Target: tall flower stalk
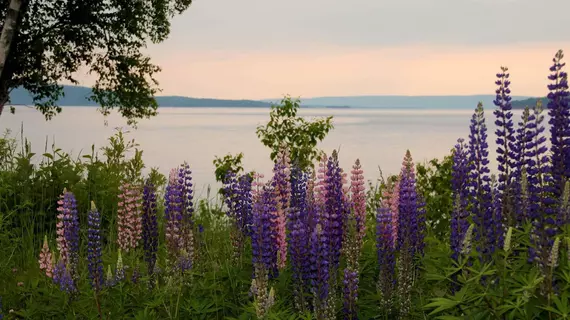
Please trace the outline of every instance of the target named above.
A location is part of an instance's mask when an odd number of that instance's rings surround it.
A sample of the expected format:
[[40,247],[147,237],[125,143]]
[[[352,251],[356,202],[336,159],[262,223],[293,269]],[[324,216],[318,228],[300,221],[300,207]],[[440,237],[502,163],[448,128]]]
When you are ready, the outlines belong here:
[[421,207],[416,188],[415,168],[409,149],[403,160],[400,178],[399,202],[398,211],[399,226],[398,231],[398,245],[401,250],[410,250],[412,256],[418,253],[423,253],[425,230],[425,215]]
[[47,235],[45,235],[43,245],[41,251],[40,250],[39,261],[38,259],[40,270],[41,270],[45,273],[47,277],[52,278],[53,276],[53,271],[54,265],[53,256],[48,243]]
[[295,307],[300,311],[304,311],[308,309],[308,304],[306,300],[306,295],[309,291],[310,279],[309,242],[310,229],[309,220],[309,213],[307,209],[307,187],[308,175],[300,169],[297,165],[293,165],[291,171],[291,198],[287,224],[287,228],[289,232],[288,243],[288,248],[291,265],[293,281],[293,291],[295,302]]
[[478,243],[477,251],[481,253],[481,258],[485,261],[489,261],[498,244],[498,235],[493,232],[496,228],[497,224],[501,225],[501,221],[493,221],[494,213],[492,203],[490,181],[491,183],[488,155],[487,130],[485,122],[484,110],[482,103],[479,103],[471,120],[469,140],[469,156],[470,170],[469,179],[471,206],[471,215],[475,225],[476,239]]
[[501,72],[497,74],[496,84],[498,87],[496,90],[496,98],[493,102],[497,107],[493,113],[496,117],[495,124],[497,126],[496,135],[498,170],[499,174],[498,179],[498,189],[501,194],[497,200],[500,206],[505,225],[510,226],[517,224],[517,219],[515,209],[517,207],[516,198],[518,194],[513,180],[514,172],[518,170],[519,163],[516,161],[517,149],[511,102],[509,74],[507,67],[501,67]]
[[531,123],[526,130],[528,155],[527,174],[529,194],[529,216],[532,226],[529,253],[529,259],[539,265],[545,275],[547,271],[547,267],[546,263],[556,232],[555,210],[556,202],[552,197],[554,187],[552,173],[552,168],[547,154],[546,139],[544,135],[545,128],[543,124],[544,119],[542,105],[538,102],[529,121]]
[[452,196],[455,202],[451,215],[450,228],[451,228],[450,239],[452,254],[452,258],[457,261],[460,255],[462,247],[462,241],[469,225],[468,219],[469,215],[467,204],[468,206],[469,168],[469,157],[468,148],[463,139],[459,139],[454,149],[453,156],[452,179]]
[[141,200],[139,188],[129,183],[123,183],[120,188],[119,200],[117,213],[118,217],[117,224],[118,228],[117,241],[118,246],[124,251],[127,252],[136,248],[141,237],[142,228],[141,221]]
[[364,237],[366,232],[366,197],[364,183],[364,177],[362,167],[359,159],[357,159],[351,171],[351,186],[350,184],[351,200],[352,210],[355,217],[357,237],[359,243],[362,243]]
[[57,222],[58,247],[60,251],[60,259],[65,269],[65,272],[69,273],[73,281],[78,280],[79,244],[79,220],[75,196],[70,192],[65,189],[58,202],[58,224]]
[[424,241],[425,215],[420,205],[416,189],[415,170],[410,151],[408,150],[404,158],[402,165],[402,170],[400,176],[399,212],[398,245],[400,252],[398,264],[398,292],[400,305],[399,310],[401,319],[409,319],[411,310],[411,293],[415,271],[413,263],[413,259],[416,254],[423,254]]
[[178,173],[178,185],[180,188],[179,194],[181,206],[181,213],[182,217],[180,229],[181,248],[179,249],[185,254],[179,254],[179,269],[183,272],[191,268],[193,264],[195,255],[194,230],[193,214],[194,214],[193,194],[192,173],[188,164],[185,161],[180,167]]
[[547,78],[553,82],[547,86],[549,91],[547,98],[549,99],[548,106],[550,121],[549,119],[551,137],[550,138],[551,145],[550,149],[552,156],[552,172],[554,187],[553,191],[555,198],[560,198],[563,192],[566,179],[570,176],[570,114],[569,103],[568,78],[567,74],[563,69],[565,65],[562,61],[564,57],[562,50],[559,50],[553,59],[553,64],[550,68],[551,73]]
[[102,248],[101,225],[101,216],[93,201],[91,203],[91,209],[88,214],[88,270],[92,288],[98,293],[104,284],[104,275],[102,257]]

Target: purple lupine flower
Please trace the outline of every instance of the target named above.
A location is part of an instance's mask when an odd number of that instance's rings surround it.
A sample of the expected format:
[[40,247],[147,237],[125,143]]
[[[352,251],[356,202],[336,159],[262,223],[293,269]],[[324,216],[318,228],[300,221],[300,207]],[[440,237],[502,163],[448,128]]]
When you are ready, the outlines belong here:
[[501,72],[497,74],[497,80],[496,99],[493,101],[497,109],[493,112],[496,117],[495,125],[497,126],[496,135],[498,169],[499,173],[498,186],[501,195],[497,200],[500,204],[504,221],[507,226],[512,226],[516,224],[515,209],[516,205],[515,201],[516,191],[513,184],[514,171],[518,170],[516,160],[517,148],[515,136],[514,124],[512,118],[513,115],[511,103],[509,74],[507,67],[501,67]]
[[233,221],[234,227],[230,235],[234,249],[234,258],[238,260],[241,256],[244,248],[245,238],[251,234],[252,218],[252,206],[253,198],[252,187],[253,177],[248,173],[236,178],[236,174],[230,171],[226,175],[224,179],[224,186],[223,190],[224,200],[228,208],[227,215]]
[[358,297],[358,283],[359,281],[358,276],[358,272],[348,267],[344,270],[343,285],[343,291],[344,299],[343,303],[344,309],[344,319],[354,320],[358,319],[356,302]]
[[311,290],[314,297],[313,305],[315,314],[323,314],[327,309],[327,304],[329,297],[330,286],[329,283],[331,272],[329,261],[329,229],[327,225],[330,221],[323,219],[317,223],[315,227],[311,230],[310,247],[311,277]]
[[277,264],[277,255],[276,230],[273,224],[276,219],[276,203],[273,196],[274,192],[274,187],[271,182],[262,187],[261,193],[253,206],[253,224],[251,237],[252,239],[252,261],[254,266],[259,265],[263,267],[267,273],[269,278],[276,277],[278,273]]
[[309,289],[309,284],[310,262],[308,258],[309,250],[309,236],[310,232],[307,208],[307,174],[300,169],[297,165],[293,165],[291,172],[291,198],[287,224],[287,228],[289,231],[288,246],[291,264],[294,289],[295,302],[297,309],[301,311],[306,309],[307,305],[305,299],[305,295]]
[[93,201],[91,203],[91,209],[88,214],[88,270],[92,288],[97,292],[101,289],[104,283],[104,275],[102,259],[102,250],[101,227],[101,216],[96,207]]
[[467,206],[469,194],[468,192],[469,176],[469,157],[468,148],[463,139],[458,139],[458,142],[455,147],[453,157],[452,177],[451,181],[452,185],[452,198],[456,201],[451,214],[450,227],[451,231],[450,236],[450,241],[453,259],[457,260],[460,254],[462,247],[462,241],[465,233],[469,225],[468,219],[469,215]]
[[398,240],[398,245],[401,250],[410,250],[412,256],[418,253],[423,253],[424,242],[425,220],[424,213],[421,207],[416,188],[415,170],[410,151],[406,151],[400,176],[400,187],[398,213],[399,217]]
[[552,156],[552,172],[555,188],[553,189],[555,198],[559,199],[563,192],[566,180],[570,175],[570,120],[569,97],[567,73],[563,71],[565,65],[562,61],[564,56],[562,50],[559,50],[553,59],[553,64],[550,68],[551,73],[547,78],[554,82],[548,85],[549,92],[547,96],[549,100],[548,105],[550,120],[549,119],[551,138],[550,137],[551,145],[550,149]]
[[71,294],[75,293],[77,290],[74,279],[73,279],[70,271],[68,267],[69,265],[65,265],[63,259],[60,259],[56,265],[54,269],[54,275],[53,279],[54,283],[58,285],[61,291]]
[[166,188],[165,197],[165,220],[166,218],[165,234],[166,244],[170,258],[176,260],[180,249],[183,247],[182,239],[181,237],[183,205],[182,192],[183,187],[179,184],[178,173],[178,169],[173,169],[171,172],[169,182]]
[[479,103],[471,120],[469,142],[470,183],[471,215],[475,224],[476,236],[478,243],[477,249],[484,261],[488,261],[491,255],[495,250],[498,243],[496,239],[487,237],[485,232],[501,221],[493,221],[493,211],[491,195],[489,162],[488,157],[487,130],[484,113],[483,104]]
[[238,187],[236,213],[236,218],[238,222],[239,227],[241,231],[245,236],[249,236],[251,232],[252,218],[252,204],[253,200],[252,195],[252,186],[253,178],[251,174],[242,174],[238,179]]
[[[182,251],[178,253],[179,266],[182,271],[188,270],[193,265],[194,253],[194,228],[193,215],[194,211],[193,200],[193,187],[190,166],[185,162],[179,167],[178,174],[178,184],[180,187],[180,194],[179,194],[181,205],[181,212],[182,218],[180,228],[181,247],[179,249]],[[183,250],[184,254],[180,254]]]
[[[326,183],[325,207],[320,218],[321,222],[323,228],[328,228],[326,231],[329,244],[328,249],[330,250],[328,255],[331,271],[334,272],[338,267],[341,253],[343,237],[343,227],[347,208],[344,200],[343,185],[343,178],[341,170],[339,166],[337,150],[334,150],[331,157],[328,158],[325,185]],[[322,220],[328,220],[327,223],[323,223]]]
[[554,194],[556,186],[553,185],[552,169],[548,155],[547,156],[546,138],[544,134],[545,128],[543,124],[542,106],[539,101],[534,109],[532,117],[526,131],[528,142],[526,146],[528,158],[527,170],[527,174],[529,194],[529,217],[532,224],[532,228],[529,251],[529,260],[537,262],[543,269],[547,267],[545,263],[548,259],[556,232],[555,211],[556,202],[552,196]]
[[2,297],[0,297],[0,320],[4,319],[3,311],[2,310]]
[[395,243],[392,230],[393,228],[393,223],[392,214],[390,211],[390,206],[383,204],[378,209],[376,217],[376,240],[378,264],[380,268],[378,282],[378,287],[381,294],[381,307],[389,314],[392,303],[395,286]]
[[153,276],[157,258],[158,244],[158,231],[156,193],[155,187],[150,180],[147,180],[144,186],[143,193],[143,201],[142,224],[143,228],[142,235],[144,254],[145,260],[147,264],[147,273]]

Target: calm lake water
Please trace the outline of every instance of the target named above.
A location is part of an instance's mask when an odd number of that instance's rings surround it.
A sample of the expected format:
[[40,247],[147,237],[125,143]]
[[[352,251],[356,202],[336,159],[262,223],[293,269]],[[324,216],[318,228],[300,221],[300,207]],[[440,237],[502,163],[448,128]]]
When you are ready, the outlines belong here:
[[[115,113],[108,117],[108,125],[104,126],[104,117],[93,108],[79,107],[65,107],[63,112],[47,123],[41,114],[33,109],[19,107],[15,115],[4,113],[0,119],[0,130],[11,129],[13,134],[18,134],[23,123],[24,135],[32,144],[32,150],[40,154],[44,152],[47,138],[49,150],[53,141],[60,148],[75,155],[90,153],[92,143],[98,148],[105,145],[108,138],[120,127],[130,131],[127,136],[136,140],[144,151],[143,158],[148,167],[159,167],[161,172],[168,173],[169,169],[187,160],[193,169],[197,196],[205,196],[206,184],[214,184],[213,163],[214,155],[222,156],[228,153],[244,152],[244,165],[247,170],[254,169],[269,175],[272,167],[269,158],[269,150],[259,142],[255,132],[258,125],[265,124],[268,118],[269,109],[239,108],[160,108],[160,114],[153,119],[142,121],[137,129],[129,129],[124,121]],[[299,114],[309,117],[334,116],[335,128],[319,146],[329,154],[334,149],[340,148],[339,158],[342,166],[348,171],[356,158],[360,159],[367,179],[377,179],[379,165],[385,174],[398,173],[406,149],[410,150],[416,162],[439,158],[449,153],[459,137],[467,138],[472,111],[466,110],[307,109],[303,109]],[[488,111],[487,116],[490,137],[491,165],[495,167],[494,120],[492,112]],[[516,112],[516,122],[520,117],[520,112]]]

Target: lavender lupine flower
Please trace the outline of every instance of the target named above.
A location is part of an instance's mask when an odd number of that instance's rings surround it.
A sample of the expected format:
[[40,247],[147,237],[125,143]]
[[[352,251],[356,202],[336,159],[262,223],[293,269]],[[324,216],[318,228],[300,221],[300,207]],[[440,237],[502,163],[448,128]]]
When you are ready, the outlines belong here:
[[308,176],[297,165],[293,165],[291,172],[291,198],[287,224],[287,228],[289,232],[288,247],[290,257],[293,281],[295,302],[296,308],[301,311],[306,310],[307,306],[305,299],[305,293],[309,291],[310,262],[308,258],[309,250],[309,236],[310,232],[309,219],[307,208],[307,184]]
[[469,157],[468,148],[463,139],[458,139],[458,142],[455,147],[453,155],[452,180],[452,196],[455,200],[455,204],[451,216],[450,227],[451,231],[450,240],[453,260],[457,260],[461,251],[461,243],[465,233],[469,225],[468,219],[469,215],[467,206],[469,194],[468,195],[469,181]]
[[418,253],[423,253],[424,241],[425,217],[420,205],[416,188],[415,170],[410,151],[406,151],[400,176],[400,188],[398,213],[399,217],[398,240],[398,245],[401,250],[410,250],[412,256]]
[[351,173],[351,184],[350,189],[352,197],[351,198],[352,209],[355,215],[356,219],[356,228],[359,241],[362,241],[365,235],[366,231],[366,196],[365,192],[363,171],[361,167],[360,161],[361,160],[357,159],[354,164]]
[[91,209],[88,214],[88,270],[92,288],[97,292],[101,289],[104,284],[104,276],[102,258],[101,220],[101,216],[93,201],[91,203]]
[[2,299],[0,296],[0,320],[4,319],[4,317],[2,309]]
[[149,179],[144,185],[143,194],[143,203],[142,224],[143,226],[142,235],[144,254],[145,260],[147,264],[147,273],[153,276],[157,258],[158,244],[158,231],[157,214],[156,191],[154,186]]
[[528,159],[527,166],[527,173],[529,197],[529,217],[532,224],[532,228],[529,252],[529,260],[538,262],[544,271],[546,267],[544,263],[547,258],[556,232],[555,213],[554,209],[556,202],[551,196],[553,192],[550,160],[547,154],[546,139],[544,134],[545,128],[543,124],[544,116],[541,102],[539,101],[535,107],[530,123],[527,127],[526,134],[528,141],[526,146]]
[[69,266],[65,264],[63,259],[59,259],[59,260],[54,269],[54,274],[53,279],[54,283],[58,285],[61,291],[71,294],[75,293],[77,290],[74,279],[72,277]]
[[63,217],[62,221],[65,241],[67,247],[65,261],[66,269],[71,275],[73,281],[77,281],[78,277],[79,247],[79,220],[75,196],[70,192],[69,192],[64,189],[64,193],[60,196],[61,200],[57,201],[60,206],[58,209],[61,213]]
[[[338,268],[341,252],[343,237],[343,226],[347,209],[344,200],[342,173],[339,164],[336,149],[332,154],[327,163],[326,180],[326,184],[325,207],[320,218],[321,222],[323,228],[327,228],[327,235],[329,243],[329,265],[333,273]],[[327,223],[323,223],[322,220],[328,220]]]
[[168,250],[169,256],[172,261],[176,261],[178,256],[179,250],[184,247],[181,235],[182,230],[183,208],[183,198],[182,194],[183,190],[183,186],[179,183],[178,176],[178,169],[174,169],[171,173],[169,184],[167,185],[165,195],[165,209],[166,229],[165,233],[166,245]]
[[491,255],[496,249],[498,239],[492,238],[488,238],[486,232],[495,225],[502,222],[493,220],[493,209],[492,205],[489,170],[488,166],[489,162],[488,157],[487,130],[484,113],[483,104],[479,103],[471,120],[469,140],[469,156],[470,170],[469,179],[470,183],[471,215],[475,224],[476,238],[478,242],[477,251],[481,253],[481,258],[487,262]]
[[274,187],[272,183],[268,183],[263,187],[261,192],[253,207],[253,225],[251,237],[252,239],[252,257],[253,265],[261,265],[267,273],[269,278],[277,277],[277,255],[276,230],[274,224],[277,216],[276,203],[274,197]]
[[493,112],[496,117],[495,125],[497,126],[496,135],[498,169],[499,173],[498,186],[502,196],[496,200],[500,203],[503,218],[506,225],[511,226],[516,224],[515,208],[517,204],[515,201],[516,191],[513,182],[513,174],[518,168],[518,164],[516,160],[517,148],[515,137],[515,132],[512,117],[513,116],[511,103],[509,74],[507,67],[501,67],[501,72],[497,74],[497,79],[496,84],[498,87],[496,91],[496,99],[493,101],[497,109]]
[[279,269],[283,269],[286,265],[287,253],[286,228],[286,213],[289,207],[291,188],[290,183],[289,160],[286,148],[282,148],[277,157],[273,170],[273,178],[275,189],[275,195],[277,203],[277,215],[275,223],[276,231],[276,240],[278,248],[278,265]]
[[550,149],[552,156],[552,174],[555,186],[553,190],[555,199],[559,199],[563,192],[566,178],[570,177],[570,118],[569,97],[567,73],[563,69],[565,65],[562,61],[564,56],[562,50],[559,50],[553,59],[553,64],[550,68],[551,73],[547,78],[553,82],[548,85],[549,92],[547,96],[549,100],[548,105],[550,120],[549,119],[551,138],[550,136],[551,145]]
[[389,313],[392,306],[395,287],[395,241],[393,231],[392,233],[393,223],[392,214],[390,206],[386,204],[383,204],[378,207],[378,211],[376,217],[376,240],[378,260],[378,264],[380,269],[377,287],[378,291],[381,295],[381,308],[387,313]]

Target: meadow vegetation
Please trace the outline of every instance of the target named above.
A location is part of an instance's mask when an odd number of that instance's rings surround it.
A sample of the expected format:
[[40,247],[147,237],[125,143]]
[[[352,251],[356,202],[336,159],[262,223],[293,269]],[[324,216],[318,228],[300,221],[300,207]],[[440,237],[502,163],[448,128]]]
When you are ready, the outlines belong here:
[[[541,103],[524,110],[519,120],[512,114],[509,70],[503,67],[497,75],[494,115],[498,168],[489,168],[489,140],[483,106],[478,104],[471,119],[469,136],[450,148],[450,154],[426,163],[415,164],[410,151],[402,155],[402,172],[365,182],[359,159],[349,164],[339,164],[337,150],[326,154],[317,145],[333,129],[332,118],[305,120],[298,115],[299,102],[288,97],[271,109],[269,122],[256,130],[262,143],[268,147],[275,169],[264,174],[242,166],[243,153],[214,159],[217,170],[212,175],[224,185],[204,199],[193,198],[191,159],[163,175],[157,168],[145,169],[143,150],[121,130],[108,139],[108,145],[76,159],[54,146],[41,155],[34,154],[24,138],[6,134],[0,141],[0,318],[13,319],[466,319],[570,319],[570,117],[568,84],[561,51],[556,54],[549,74],[548,123]],[[382,159],[382,146],[378,146],[378,159]]]

